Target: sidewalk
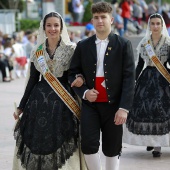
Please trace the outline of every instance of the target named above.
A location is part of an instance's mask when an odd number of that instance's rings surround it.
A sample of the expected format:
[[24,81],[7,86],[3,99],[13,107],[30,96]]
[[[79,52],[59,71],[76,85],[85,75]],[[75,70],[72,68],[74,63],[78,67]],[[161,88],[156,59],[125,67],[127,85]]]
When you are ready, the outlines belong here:
[[[19,78],[21,79],[16,79],[13,81],[9,83],[4,83],[0,82],[0,170],[11,170],[12,168],[13,150],[14,152],[15,141],[13,137],[13,133],[12,130],[15,122],[13,118],[14,106],[14,101],[18,104],[23,94],[25,83],[25,79],[23,78]],[[153,158],[152,153],[146,151],[146,147],[137,146],[133,146],[125,144],[123,144],[122,156],[120,158],[120,170],[170,170],[170,147],[166,148],[162,148],[162,156],[159,158]],[[128,38],[132,41],[133,49],[135,49],[137,45],[141,38],[137,37],[130,37]],[[104,166],[104,157],[105,156],[101,155],[102,163]],[[103,170],[105,170],[104,167]]]
[[13,154],[15,143],[12,130],[14,126],[15,121],[13,117],[14,107],[14,101],[18,103],[19,103],[20,100],[22,96],[22,94],[24,90],[24,85],[25,79],[23,78],[19,79],[17,79],[9,83],[6,83],[0,82],[0,170],[11,170],[12,168],[12,164]]
[[[12,115],[13,115],[14,107],[14,102],[15,100],[18,104],[22,96],[23,90],[24,92],[24,86],[25,80],[26,79],[22,78],[21,79],[17,79],[9,83],[0,83],[0,137],[0,170],[11,170],[12,164],[13,154],[15,143],[13,136],[12,130],[15,122]],[[123,152],[121,158],[120,170],[170,170],[170,148],[162,148],[162,154],[161,158],[154,158],[152,157],[152,153],[146,151],[146,147],[132,146],[131,145],[123,144]],[[103,166],[104,164],[104,158],[102,154],[101,157]]]

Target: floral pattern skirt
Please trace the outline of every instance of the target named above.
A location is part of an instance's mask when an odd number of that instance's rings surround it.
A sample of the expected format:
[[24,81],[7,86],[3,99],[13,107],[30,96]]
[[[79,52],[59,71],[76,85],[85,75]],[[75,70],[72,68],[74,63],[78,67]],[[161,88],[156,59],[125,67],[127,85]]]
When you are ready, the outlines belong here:
[[[160,138],[160,137],[165,136],[165,140],[166,144],[162,144],[168,147],[169,143],[170,121],[170,86],[166,79],[163,77],[155,67],[150,67],[148,66],[142,73],[138,79],[136,83],[136,87],[135,92],[133,104],[131,111],[129,113],[128,118],[126,123],[126,127],[124,127],[124,136],[123,142],[131,144],[135,144],[139,143],[139,145],[145,145],[145,141],[150,140],[150,142],[146,142],[146,145],[152,144],[157,145],[161,145],[162,142],[156,141],[161,139]],[[142,139],[143,137],[143,142],[141,141]],[[164,140],[163,137],[161,141]],[[139,140],[135,139],[139,138]],[[153,138],[153,142],[151,142],[152,140]],[[128,133],[129,135],[126,134]],[[130,138],[132,139],[127,139]],[[126,142],[129,141],[131,142]]]

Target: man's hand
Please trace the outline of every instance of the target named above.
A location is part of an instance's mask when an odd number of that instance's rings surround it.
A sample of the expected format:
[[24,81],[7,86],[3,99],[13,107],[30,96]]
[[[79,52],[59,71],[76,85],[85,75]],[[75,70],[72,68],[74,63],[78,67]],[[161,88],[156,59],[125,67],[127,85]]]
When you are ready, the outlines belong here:
[[85,97],[89,102],[95,102],[95,100],[96,100],[99,93],[97,90],[93,89],[92,89],[90,90],[89,90],[86,92]]
[[82,86],[84,82],[82,78],[83,77],[78,77],[72,82],[71,87],[81,87]]
[[114,121],[116,125],[120,125],[125,123],[127,119],[127,114],[129,114],[125,111],[121,109],[120,109],[116,112],[115,116]]

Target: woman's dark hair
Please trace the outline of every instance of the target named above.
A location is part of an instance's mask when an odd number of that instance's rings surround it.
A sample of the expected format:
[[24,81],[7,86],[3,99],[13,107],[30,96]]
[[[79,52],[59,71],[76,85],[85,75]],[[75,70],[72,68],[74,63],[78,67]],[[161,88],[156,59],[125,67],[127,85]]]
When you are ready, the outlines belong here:
[[46,20],[51,17],[55,17],[60,19],[61,28],[61,32],[63,29],[63,25],[61,17],[56,13],[54,12],[52,12],[48,14],[44,17],[43,23],[43,27],[44,31],[45,29]]
[[111,4],[113,4],[117,3],[117,0],[112,0]]
[[6,38],[4,41],[4,48],[11,47],[12,47],[12,38]]
[[97,13],[107,13],[112,14],[112,7],[110,3],[104,2],[98,2],[94,4],[93,4],[91,8],[92,14]]
[[161,19],[161,23],[163,24],[162,16],[160,14],[156,13],[152,14],[150,17],[150,19],[157,18]]

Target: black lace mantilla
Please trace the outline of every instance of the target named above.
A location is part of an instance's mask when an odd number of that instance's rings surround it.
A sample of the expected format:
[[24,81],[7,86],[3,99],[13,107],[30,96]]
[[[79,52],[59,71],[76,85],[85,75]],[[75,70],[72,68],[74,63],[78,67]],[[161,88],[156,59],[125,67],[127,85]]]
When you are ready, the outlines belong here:
[[16,126],[14,133],[14,137],[16,140],[16,145],[18,149],[17,156],[17,158],[21,160],[21,164],[23,168],[26,168],[26,170],[57,170],[63,166],[67,160],[71,157],[78,147],[77,144],[77,139],[72,138],[69,140],[64,142],[61,147],[57,149],[54,153],[46,155],[41,155],[33,154],[29,148],[25,145],[22,139],[22,137],[20,133],[20,129],[16,129],[19,127],[20,121],[19,121]]
[[[34,88],[32,91],[24,109],[23,114],[14,131],[14,136],[16,140],[16,145],[18,149],[17,156],[21,161],[22,166],[28,170],[57,170],[62,167],[65,163],[74,153],[78,147],[77,141],[79,132],[78,126],[78,122],[73,114],[47,83],[47,82],[42,79]],[[67,89],[67,84],[64,83],[65,88]]]
[[149,123],[145,122],[136,122],[131,119],[128,119],[127,123],[126,124],[126,128],[127,126],[128,130],[134,134],[141,135],[164,135],[169,133],[170,131],[170,120],[167,121],[162,123],[155,123],[147,122]]
[[132,109],[130,110],[126,124],[129,131],[135,134],[142,135],[161,135],[168,134],[170,131],[170,88],[169,84],[165,78],[161,75],[155,67],[147,67],[142,73],[138,80],[137,80],[134,98]]

